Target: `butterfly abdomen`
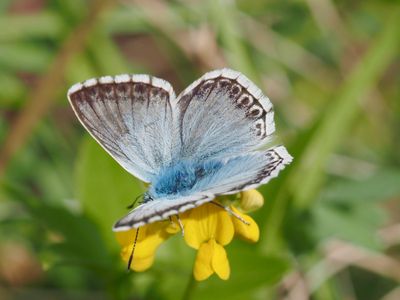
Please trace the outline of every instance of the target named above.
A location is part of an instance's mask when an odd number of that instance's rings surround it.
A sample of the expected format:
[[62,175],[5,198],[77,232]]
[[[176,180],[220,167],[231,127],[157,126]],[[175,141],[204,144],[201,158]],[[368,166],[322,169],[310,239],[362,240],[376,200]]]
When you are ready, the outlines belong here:
[[223,163],[217,160],[212,160],[204,162],[184,161],[169,167],[164,168],[154,180],[149,192],[154,198],[181,196],[185,195],[192,191],[196,183],[197,183],[203,178],[211,175],[217,172],[222,167]]

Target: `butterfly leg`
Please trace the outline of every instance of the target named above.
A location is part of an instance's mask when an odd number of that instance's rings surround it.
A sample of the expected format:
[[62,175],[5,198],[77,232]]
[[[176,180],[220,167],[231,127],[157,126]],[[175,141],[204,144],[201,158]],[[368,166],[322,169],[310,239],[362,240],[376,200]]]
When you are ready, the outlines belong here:
[[[135,205],[140,197],[141,198],[145,197],[144,196],[144,194],[140,194],[142,195],[137,196],[133,202],[133,203],[128,206],[127,205],[127,209],[132,209]],[[143,198],[142,201],[139,202],[139,204],[141,204],[143,200]]]
[[232,210],[227,206],[224,206],[217,202],[213,201],[211,201],[211,203],[222,208],[226,211],[231,215],[236,218],[243,223],[247,225],[250,225],[250,223],[245,220],[239,215]]
[[[177,213],[176,218],[177,216],[177,221],[181,230],[182,234],[183,237],[184,235],[184,228],[183,224],[180,219],[179,215]],[[173,221],[172,217],[169,217],[169,220],[171,224],[175,225],[174,221]]]
[[177,216],[178,223],[180,227],[182,235],[183,237],[184,235],[184,228],[183,223],[182,223],[180,218],[179,215],[175,215]]

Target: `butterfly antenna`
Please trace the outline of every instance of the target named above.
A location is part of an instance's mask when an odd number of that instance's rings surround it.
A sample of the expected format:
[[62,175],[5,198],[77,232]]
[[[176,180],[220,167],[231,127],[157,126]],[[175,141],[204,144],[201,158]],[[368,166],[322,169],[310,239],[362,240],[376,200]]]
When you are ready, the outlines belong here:
[[139,231],[140,228],[137,228],[134,241],[131,253],[128,261],[127,270],[129,273],[131,265],[133,260],[134,254],[135,249],[138,237]]
[[247,225],[250,225],[250,223],[245,220],[239,215],[232,210],[227,206],[224,206],[217,202],[211,201],[211,203],[217,206],[222,208],[226,211],[231,215],[236,218],[243,223]]
[[133,203],[128,206],[127,205],[127,209],[132,209],[136,204],[139,198],[143,198],[144,194],[140,194],[142,195],[137,196],[134,201]]

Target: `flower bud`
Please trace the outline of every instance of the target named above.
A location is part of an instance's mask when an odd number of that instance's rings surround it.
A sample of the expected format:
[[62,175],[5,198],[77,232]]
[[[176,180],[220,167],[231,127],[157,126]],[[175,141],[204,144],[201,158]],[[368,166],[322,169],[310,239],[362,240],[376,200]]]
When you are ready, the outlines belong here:
[[262,207],[264,203],[264,199],[261,193],[254,189],[251,190],[240,192],[239,208],[244,212],[249,212],[254,211]]

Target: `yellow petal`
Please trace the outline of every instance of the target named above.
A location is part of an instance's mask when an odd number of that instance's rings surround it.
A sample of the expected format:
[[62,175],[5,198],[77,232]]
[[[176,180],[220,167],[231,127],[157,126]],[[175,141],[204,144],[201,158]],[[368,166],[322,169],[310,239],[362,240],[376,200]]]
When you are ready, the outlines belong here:
[[263,195],[259,192],[257,190],[253,189],[253,190],[244,191],[240,193],[240,197],[239,204],[241,210],[245,212],[249,212],[254,211],[258,209],[263,206],[264,202],[264,200]]
[[156,222],[143,226],[138,229],[132,229],[121,232],[116,232],[116,238],[122,247],[121,253],[122,259],[128,263],[135,241],[137,230],[139,230],[135,246],[131,268],[136,271],[143,271],[149,268],[153,263],[156,250],[160,245],[164,241],[172,235],[181,230],[177,224],[175,219],[175,222],[164,221]]
[[[168,237],[160,232],[152,233],[146,236],[146,232],[141,226],[139,229],[139,234],[138,239],[135,246],[134,256],[137,258],[142,258],[150,256],[155,254],[157,247]],[[124,244],[125,242],[124,248],[128,248],[132,249],[134,242],[136,234],[136,229],[125,232],[117,232],[116,235],[118,240],[123,240]],[[142,229],[145,232],[142,236]]]
[[154,256],[148,256],[150,257],[140,259],[136,259],[132,261],[131,265],[131,269],[137,272],[142,272],[150,268],[152,265],[154,261]]
[[231,216],[228,212],[221,208],[218,214],[218,225],[216,233],[216,240],[219,244],[224,246],[225,245],[229,244],[232,240],[234,236],[234,227]]
[[232,221],[228,213],[223,209],[211,203],[207,203],[182,214],[182,219],[185,229],[185,233],[184,237],[187,244],[191,247],[197,249],[204,243],[209,241],[210,239],[215,238],[217,242],[223,245],[227,244],[232,240],[234,233],[234,229]]
[[167,225],[165,229],[166,233],[173,235],[171,234],[175,234],[180,231],[181,231],[180,225],[179,224],[178,217],[176,216],[172,216],[168,226]]
[[[135,248],[135,251],[133,259],[131,263],[131,269],[138,272],[144,271],[151,267],[154,261],[154,254],[152,254],[148,256],[143,256],[139,257],[139,254],[138,256]],[[122,248],[121,253],[122,259],[127,263],[131,254],[133,245],[131,246],[127,246]]]
[[[156,222],[142,226],[139,229],[138,239],[137,240],[138,242],[152,235],[161,235],[165,233],[165,229],[169,224],[169,222],[165,221],[159,221],[161,222]],[[116,232],[116,238],[117,240],[120,244],[122,246],[130,245],[133,241],[135,237],[137,229],[131,229],[126,231]]]
[[213,250],[213,244],[211,243],[203,243],[199,248],[196,258],[193,271],[194,278],[198,281],[201,281],[206,279],[211,275],[214,273],[214,272],[211,266],[211,262]]
[[217,243],[213,240],[209,241],[214,243],[213,251],[212,262],[211,261],[212,267],[215,272],[221,279],[226,280],[229,278],[230,274],[230,268],[229,263],[225,249],[219,244]]
[[[169,235],[162,230],[166,227],[161,227],[157,226],[147,227],[147,226],[139,228],[139,233],[137,241],[134,250],[133,259],[131,263],[131,269],[138,271],[143,271],[149,268],[153,264],[156,250],[159,246]],[[134,244],[137,229],[132,229],[125,232],[117,232],[116,236],[119,242],[125,244],[122,249],[121,252],[122,259],[127,263],[128,263]],[[158,231],[155,229],[159,229]]]
[[236,218],[232,216],[232,218],[235,230],[235,234],[239,236],[241,238],[249,242],[257,242],[259,239],[259,229],[257,223],[249,216],[242,213],[238,210],[235,207],[231,206],[231,209],[242,218],[247,222],[250,224],[246,224]]
[[136,271],[142,271],[147,269],[153,264],[155,253],[160,244],[173,234],[167,227],[171,226],[169,221],[165,222],[157,222],[143,226],[138,229],[133,229],[122,232],[116,232],[116,237],[118,241],[123,247],[121,251],[122,259],[127,263],[131,254],[136,235],[137,230],[139,230],[138,236],[135,247],[131,268]]
[[[132,229],[125,231],[115,232],[115,235],[118,242],[121,246],[127,246],[130,244],[131,244],[135,237],[136,233],[136,229]],[[139,231],[138,240],[144,239],[143,238],[145,233],[145,229],[143,226]]]

